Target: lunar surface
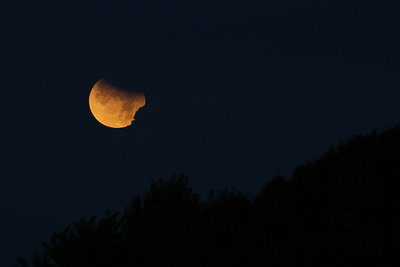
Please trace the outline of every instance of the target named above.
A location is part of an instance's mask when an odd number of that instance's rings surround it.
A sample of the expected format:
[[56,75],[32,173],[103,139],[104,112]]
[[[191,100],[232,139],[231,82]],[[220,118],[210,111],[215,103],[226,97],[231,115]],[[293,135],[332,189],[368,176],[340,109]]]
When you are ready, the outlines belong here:
[[103,125],[113,128],[123,128],[132,124],[135,115],[138,110],[145,105],[145,98],[144,93],[135,92],[131,92],[117,87],[101,79],[93,87],[89,96],[89,107],[94,117]]

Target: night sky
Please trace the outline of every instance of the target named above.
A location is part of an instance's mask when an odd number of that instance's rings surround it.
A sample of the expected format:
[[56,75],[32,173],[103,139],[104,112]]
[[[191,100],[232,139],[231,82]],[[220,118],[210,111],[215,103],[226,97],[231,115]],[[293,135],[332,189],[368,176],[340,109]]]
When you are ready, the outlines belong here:
[[[400,1],[376,0],[341,0],[327,1],[265,0],[245,1],[229,0],[177,1],[146,0],[80,1],[15,0],[8,3],[0,1],[0,20],[1,135],[0,224],[0,266],[11,266],[16,256],[30,257],[53,232],[62,230],[68,223],[97,214],[101,217],[107,209],[120,212],[129,203],[132,195],[146,191],[151,180],[181,173],[188,175],[195,191],[204,195],[209,191],[234,186],[246,194],[257,194],[263,185],[278,174],[288,178],[296,166],[317,157],[334,145],[358,133],[368,133],[374,128],[384,130],[400,122],[400,26]],[[92,87],[101,77],[119,87],[146,93],[146,106],[140,109],[132,126],[121,129],[107,128],[96,121],[89,110],[88,97]]]

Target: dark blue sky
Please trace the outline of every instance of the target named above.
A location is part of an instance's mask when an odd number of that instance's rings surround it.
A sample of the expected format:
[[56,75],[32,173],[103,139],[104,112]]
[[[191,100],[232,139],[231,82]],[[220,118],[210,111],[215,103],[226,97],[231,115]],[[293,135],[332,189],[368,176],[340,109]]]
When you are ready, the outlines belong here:
[[[374,127],[383,130],[400,122],[400,41],[398,36],[400,4],[395,1],[375,0],[297,1],[293,0],[255,1],[187,1],[125,0],[81,2],[75,1],[20,0],[0,3],[0,60],[2,132],[2,152],[0,190],[0,236],[1,266],[11,266],[16,256],[29,257],[55,231],[61,231],[67,223],[95,214],[102,215],[107,208],[117,211],[128,205],[132,195],[147,190],[150,180],[183,172],[191,177],[191,184],[197,192],[204,193],[212,189],[234,186],[246,193],[256,194],[263,184],[279,173],[288,178],[296,166],[316,157],[332,146],[356,133],[367,133]],[[123,129],[112,129],[102,126],[92,117],[88,105],[88,96],[92,86],[101,78],[127,89],[146,92],[147,105],[138,112],[133,126]]]

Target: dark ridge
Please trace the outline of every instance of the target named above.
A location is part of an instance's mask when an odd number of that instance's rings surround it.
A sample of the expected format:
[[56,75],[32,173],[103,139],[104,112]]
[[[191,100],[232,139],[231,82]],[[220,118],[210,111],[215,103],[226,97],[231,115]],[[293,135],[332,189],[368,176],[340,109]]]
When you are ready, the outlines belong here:
[[68,225],[63,232],[54,233],[48,242],[44,243],[45,252],[41,255],[35,254],[30,264],[20,258],[18,266],[75,266],[243,266],[361,266],[367,264],[375,266],[399,266],[398,252],[400,248],[400,146],[400,127],[395,127],[379,134],[375,131],[367,135],[356,135],[336,147],[331,148],[319,158],[298,167],[290,179],[278,177],[266,184],[258,195],[251,199],[234,189],[225,189],[215,193],[211,192],[203,202],[189,185],[188,176],[173,176],[168,180],[160,179],[151,183],[149,191],[133,197],[131,203],[122,214],[109,212],[102,218],[91,217]]

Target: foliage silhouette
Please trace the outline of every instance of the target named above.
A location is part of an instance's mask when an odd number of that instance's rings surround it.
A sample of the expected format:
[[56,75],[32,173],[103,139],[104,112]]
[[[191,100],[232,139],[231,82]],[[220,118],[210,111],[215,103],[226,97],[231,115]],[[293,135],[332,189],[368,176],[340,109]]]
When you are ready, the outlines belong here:
[[[52,266],[186,266],[341,266],[358,266],[366,264],[381,266],[400,266],[396,255],[400,248],[399,240],[400,234],[400,128],[396,127],[379,134],[374,131],[370,134],[354,136],[337,147],[333,147],[318,159],[299,166],[287,181],[282,177],[276,177],[264,186],[259,194],[251,199],[235,189],[224,189],[215,194],[211,192],[204,202],[189,186],[188,177],[182,175],[165,180],[161,179],[151,182],[150,189],[143,197],[136,195],[121,215],[109,212],[100,221],[93,217],[88,220],[83,219],[66,227],[63,232],[53,234],[48,244],[44,244],[45,250],[43,255],[35,254],[31,266],[37,267]],[[19,266],[30,266],[25,260],[18,258]]]

